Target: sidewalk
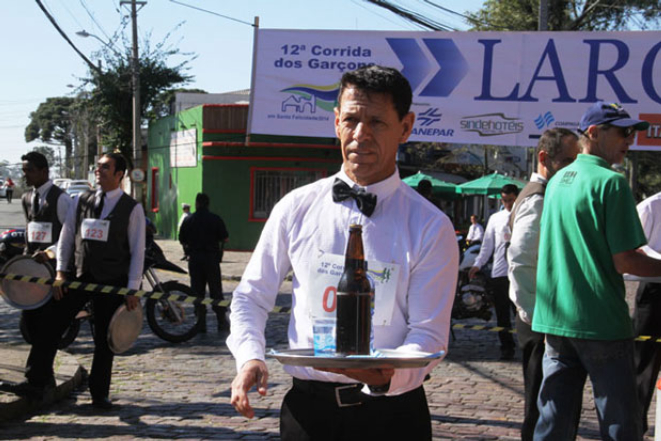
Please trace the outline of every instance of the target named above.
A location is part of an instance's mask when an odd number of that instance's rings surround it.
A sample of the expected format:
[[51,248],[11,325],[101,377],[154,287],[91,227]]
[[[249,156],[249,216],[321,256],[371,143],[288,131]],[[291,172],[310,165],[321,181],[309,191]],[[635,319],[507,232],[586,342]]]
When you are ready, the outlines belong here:
[[[63,351],[58,351],[54,366],[56,382],[56,389],[46,397],[43,402],[34,402],[24,397],[19,397],[13,394],[0,391],[0,421],[16,419],[39,410],[67,397],[70,392],[82,384],[86,373],[75,357]],[[30,349],[30,345],[19,343],[0,343],[0,381],[20,382],[24,380],[25,365]],[[236,252],[226,251],[221,265],[223,280],[239,281],[251,254],[247,252]],[[181,246],[176,240],[157,240],[167,258],[172,262],[187,269],[187,262],[180,260],[183,254]],[[8,326],[4,322],[2,326]]]

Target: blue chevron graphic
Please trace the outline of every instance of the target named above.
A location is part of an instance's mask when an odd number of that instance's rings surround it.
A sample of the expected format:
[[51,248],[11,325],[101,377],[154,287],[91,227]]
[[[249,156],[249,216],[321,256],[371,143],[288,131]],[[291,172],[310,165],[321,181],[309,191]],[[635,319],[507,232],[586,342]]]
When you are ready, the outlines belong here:
[[[455,44],[451,39],[423,39],[424,43],[440,67],[435,75],[425,86],[419,96],[433,96],[448,97],[468,72],[468,64]],[[402,73],[409,81],[414,92],[435,68],[434,64],[427,56],[416,39],[390,38],[387,41],[403,66]]]
[[428,75],[434,67],[433,63],[427,58],[415,39],[393,38],[386,38],[387,41],[399,59],[403,66],[402,73],[408,80],[414,92],[422,82]]
[[449,96],[468,71],[468,64],[454,43],[451,39],[425,39],[423,40],[438,63],[440,67],[440,71],[431,80],[420,94],[422,96],[438,96],[445,97]]
[[550,111],[547,111],[544,115],[540,114],[537,118],[534,119],[534,122],[537,128],[541,130],[542,128],[550,126],[550,124],[554,122],[555,120],[554,116],[553,115]]

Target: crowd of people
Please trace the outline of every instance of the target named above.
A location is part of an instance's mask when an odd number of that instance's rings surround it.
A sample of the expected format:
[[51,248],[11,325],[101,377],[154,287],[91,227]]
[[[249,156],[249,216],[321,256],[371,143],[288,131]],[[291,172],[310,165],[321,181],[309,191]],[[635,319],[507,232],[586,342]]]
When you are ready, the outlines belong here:
[[[598,102],[586,109],[576,133],[565,129],[550,129],[541,136],[536,152],[536,171],[522,191],[510,184],[501,190],[502,210],[491,216],[484,229],[473,216],[467,240],[483,245],[470,274],[471,278],[493,256],[490,284],[500,331],[501,360],[513,360],[516,342],[510,331],[514,315],[523,368],[525,403],[521,436],[523,440],[570,440],[576,438],[585,380],[591,378],[601,435],[604,440],[641,440],[647,427],[646,417],[661,362],[661,353],[655,343],[633,343],[636,333],[658,334],[660,308],[659,283],[641,283],[633,321],[625,299],[623,273],[652,278],[661,276],[661,261],[647,255],[661,250],[661,194],[636,205],[626,179],[610,167],[622,161],[636,134],[649,123],[633,118],[618,104]],[[430,189],[422,185],[420,193],[401,182],[396,164],[398,146],[407,141],[415,122],[410,84],[400,72],[388,67],[368,66],[343,74],[333,123],[344,161],[337,174],[289,192],[273,209],[233,297],[229,322],[224,308],[215,308],[219,330],[231,329],[226,342],[236,361],[237,373],[231,385],[231,403],[242,416],[254,417],[250,390],[266,395],[268,389],[265,326],[284,278],[293,271],[292,309],[288,331],[290,349],[313,347],[313,320],[334,315],[321,305],[329,282],[316,271],[323,262],[344,256],[350,224],[362,224],[365,257],[371,268],[389,267],[392,283],[378,285],[374,311],[373,346],[379,348],[432,353],[447,352],[457,279],[459,255],[453,222],[430,201]],[[23,156],[23,171],[32,190],[24,194],[22,201],[28,226],[51,232],[42,242],[28,241],[28,251],[41,261],[54,260],[59,280],[74,280],[138,288],[141,280],[145,221],[142,207],[119,188],[127,163],[117,154],[104,154],[96,166],[98,189],[67,199],[48,178],[48,164],[35,152]],[[280,409],[280,435],[283,440],[328,439],[431,439],[431,418],[423,383],[441,359],[414,369],[284,366],[294,379]],[[50,303],[28,314],[30,328],[36,337],[27,364],[26,382],[16,385],[0,384],[3,389],[41,397],[53,384],[54,337],[91,296],[82,291],[58,289]],[[195,291],[202,297],[208,285],[212,298],[222,299],[219,264],[228,234],[222,219],[209,211],[209,196],[198,194],[194,213],[182,216],[179,233]],[[89,382],[93,405],[104,410],[112,406],[109,395],[112,361],[104,326],[122,302],[130,309],[138,306],[136,297],[92,296],[97,316],[94,359]]]

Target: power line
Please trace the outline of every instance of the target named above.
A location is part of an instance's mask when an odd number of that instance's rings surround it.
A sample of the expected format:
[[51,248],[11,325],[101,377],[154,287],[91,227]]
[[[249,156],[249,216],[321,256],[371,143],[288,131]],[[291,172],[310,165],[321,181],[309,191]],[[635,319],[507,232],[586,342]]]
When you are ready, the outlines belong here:
[[[93,22],[98,28],[101,32],[106,38],[108,40],[110,40],[110,38],[102,27],[98,22],[92,13],[89,9],[84,0],[79,0],[81,4]],[[112,41],[110,44],[112,45]]]
[[100,69],[85,56],[75,45],[59,26],[56,21],[53,17],[46,9],[41,1],[42,0],[35,0],[40,8],[51,22],[56,29],[60,34],[69,44],[76,52],[88,65],[91,69],[99,73],[101,73]]
[[242,20],[231,17],[207,10],[194,6],[190,5],[174,0],[170,0],[170,2],[194,9],[200,11],[204,12],[224,18],[233,21],[254,27],[254,23],[247,22]]

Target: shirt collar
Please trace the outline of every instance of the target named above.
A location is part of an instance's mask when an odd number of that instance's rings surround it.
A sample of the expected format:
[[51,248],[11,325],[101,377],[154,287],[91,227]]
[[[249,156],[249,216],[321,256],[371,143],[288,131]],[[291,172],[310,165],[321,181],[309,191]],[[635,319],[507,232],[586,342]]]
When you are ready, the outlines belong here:
[[39,195],[40,197],[47,194],[49,190],[52,186],[53,185],[51,180],[48,180],[43,184],[39,187],[35,189]]
[[533,172],[530,179],[530,182],[533,182],[543,184],[545,184],[549,181],[540,174],[535,172]]
[[576,160],[583,163],[588,163],[603,167],[608,169],[612,169],[611,165],[604,159],[598,156],[589,154],[579,153]]
[[[117,188],[108,192],[106,192],[106,198],[107,200],[111,199],[114,199],[120,196],[123,191],[120,187]],[[103,193],[103,192],[99,187],[96,192],[96,195],[100,197],[101,193]]]
[[378,200],[382,201],[387,197],[394,193],[395,191],[402,182],[399,176],[399,172],[397,168],[393,174],[384,180],[364,187],[360,186],[348,177],[344,169],[344,164],[336,176],[353,188],[364,188],[367,192],[375,194]]

